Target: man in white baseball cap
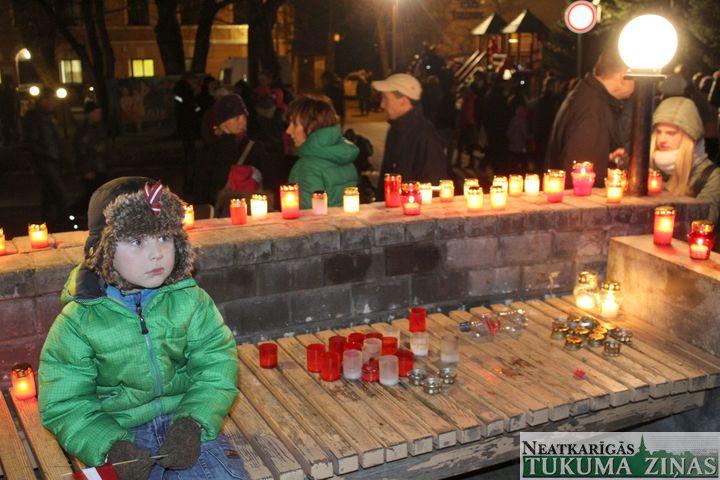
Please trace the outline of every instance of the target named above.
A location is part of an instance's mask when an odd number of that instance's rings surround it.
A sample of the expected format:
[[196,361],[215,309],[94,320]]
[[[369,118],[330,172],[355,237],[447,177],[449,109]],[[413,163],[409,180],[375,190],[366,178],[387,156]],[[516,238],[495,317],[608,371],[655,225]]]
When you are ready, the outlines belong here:
[[384,200],[384,173],[400,174],[404,180],[438,183],[440,179],[448,178],[448,166],[445,159],[443,142],[431,122],[423,115],[420,101],[422,90],[420,82],[411,75],[403,73],[390,75],[386,80],[372,81],[372,87],[382,93],[381,107],[385,110],[390,126],[386,140],[377,199]]

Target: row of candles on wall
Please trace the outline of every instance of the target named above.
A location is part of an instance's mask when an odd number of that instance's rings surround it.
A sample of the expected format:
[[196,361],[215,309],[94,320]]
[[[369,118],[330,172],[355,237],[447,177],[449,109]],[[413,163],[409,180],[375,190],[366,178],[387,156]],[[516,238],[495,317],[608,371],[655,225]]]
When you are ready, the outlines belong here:
[[[365,334],[356,332],[346,336],[338,335],[330,337],[327,346],[323,343],[313,343],[306,346],[306,367],[309,372],[320,373],[321,380],[329,382],[339,380],[341,376],[348,380],[361,380],[369,382],[377,382],[390,386],[397,384],[400,377],[406,377],[413,368],[414,358],[428,355],[428,335],[426,329],[426,309],[417,307],[409,310],[410,349],[399,348],[399,331],[394,327],[389,327],[384,333],[374,332]],[[440,355],[441,361],[445,363],[456,363],[458,359],[458,336],[448,335],[441,338]],[[277,344],[269,342],[259,344],[259,363],[262,368],[275,368],[277,364]]]

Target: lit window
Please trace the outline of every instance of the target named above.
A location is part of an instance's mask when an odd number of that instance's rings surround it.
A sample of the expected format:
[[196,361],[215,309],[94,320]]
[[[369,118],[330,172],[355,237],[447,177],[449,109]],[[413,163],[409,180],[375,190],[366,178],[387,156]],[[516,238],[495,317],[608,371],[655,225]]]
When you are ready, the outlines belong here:
[[82,84],[82,66],[80,60],[60,60],[60,79],[63,84]]
[[132,77],[150,77],[154,76],[154,61],[151,59],[131,59],[131,73],[130,71]]

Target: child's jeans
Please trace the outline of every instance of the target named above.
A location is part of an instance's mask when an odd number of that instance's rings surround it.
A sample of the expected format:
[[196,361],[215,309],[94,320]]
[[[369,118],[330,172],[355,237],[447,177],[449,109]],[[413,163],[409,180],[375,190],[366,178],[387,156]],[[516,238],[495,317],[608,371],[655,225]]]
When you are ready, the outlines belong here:
[[[149,480],[187,480],[236,479],[249,480],[249,475],[244,468],[242,460],[229,440],[221,431],[214,440],[202,443],[200,456],[196,463],[190,469],[182,470],[169,470],[162,467],[158,464],[153,468]],[[152,455],[156,455],[158,450],[165,440],[166,435],[171,423],[171,417],[167,415],[162,415],[147,423],[130,429],[135,435],[135,442],[138,447],[149,449]]]

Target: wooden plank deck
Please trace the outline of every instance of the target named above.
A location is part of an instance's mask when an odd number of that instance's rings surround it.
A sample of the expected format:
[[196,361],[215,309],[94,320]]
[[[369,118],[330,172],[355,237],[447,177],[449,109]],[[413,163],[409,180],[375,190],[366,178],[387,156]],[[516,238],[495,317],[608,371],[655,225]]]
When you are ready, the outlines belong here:
[[[253,478],[290,480],[335,478],[358,479],[393,478],[437,479],[483,468],[517,457],[520,431],[617,430],[704,405],[706,391],[720,386],[720,360],[623,311],[614,324],[634,330],[633,345],[624,345],[619,357],[606,357],[598,347],[566,351],[562,342],[549,338],[552,319],[581,314],[569,297],[556,297],[427,316],[430,355],[416,358],[416,366],[433,371],[446,365],[440,361],[439,344],[443,335],[454,334],[461,338],[457,381],[438,395],[429,395],[403,378],[396,387],[347,381],[325,382],[305,368],[305,345],[317,342],[327,343],[329,336],[354,332],[387,331],[389,324],[379,323],[278,339],[278,368],[259,368],[257,347],[249,344],[238,346],[240,369],[238,401],[234,404],[224,428]],[[49,433],[40,426],[36,401],[0,401],[0,463],[8,478],[67,478],[73,467]],[[527,311],[528,324],[517,336],[499,335],[484,341],[458,331],[458,322],[472,319],[489,310],[501,311],[519,307]],[[406,347],[409,339],[407,319],[392,321]],[[576,368],[585,372],[586,379],[574,378]]]

